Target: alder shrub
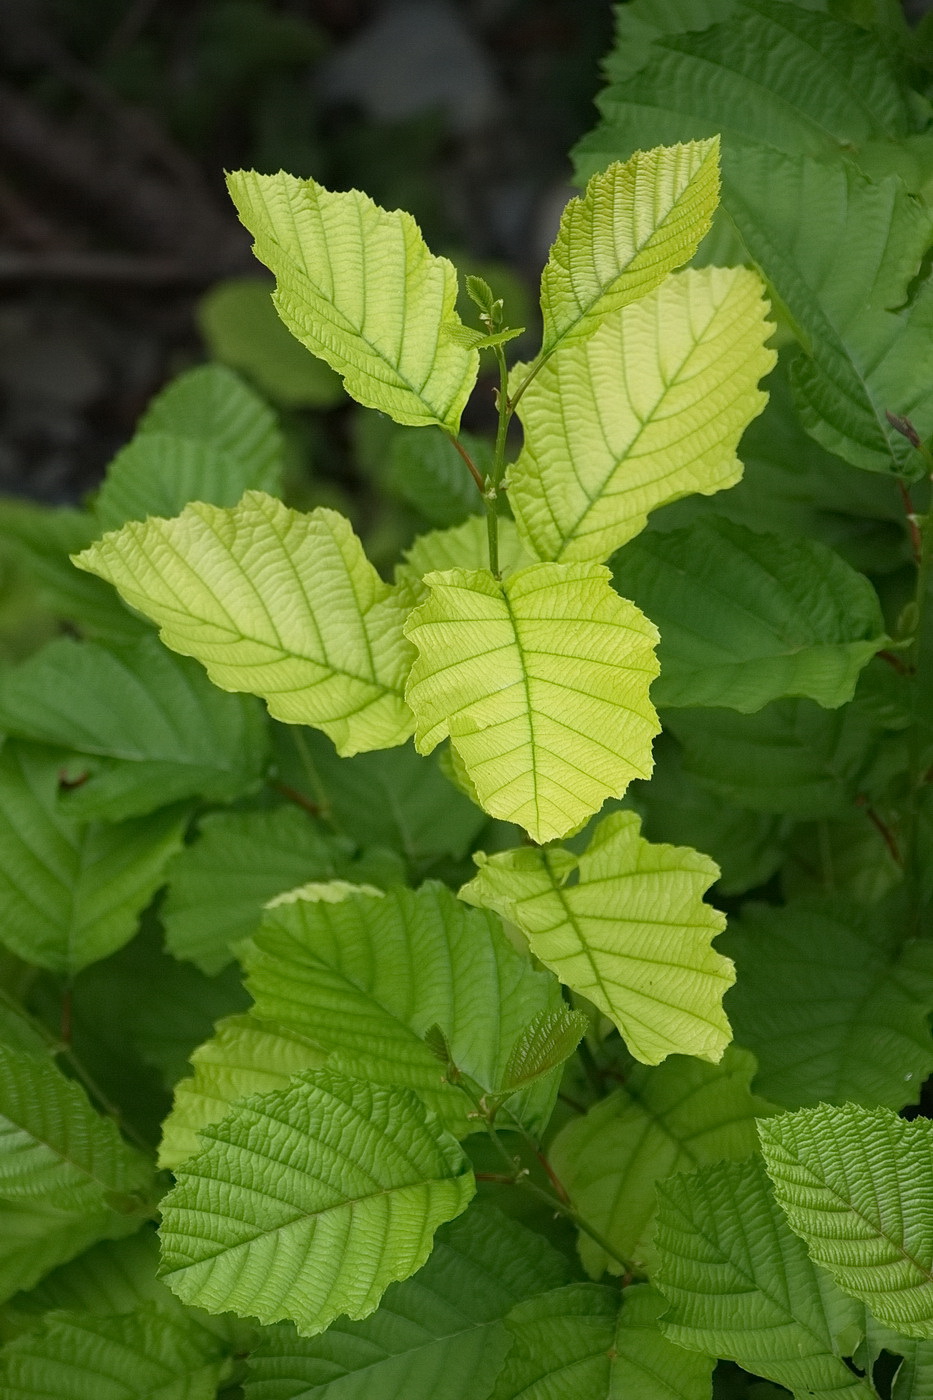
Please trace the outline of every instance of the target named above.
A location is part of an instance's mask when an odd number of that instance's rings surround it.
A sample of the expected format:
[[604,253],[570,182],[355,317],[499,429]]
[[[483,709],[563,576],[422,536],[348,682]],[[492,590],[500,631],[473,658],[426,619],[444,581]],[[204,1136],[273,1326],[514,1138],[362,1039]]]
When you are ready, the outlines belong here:
[[[218,1393],[261,1400],[763,1400],[780,1395],[921,1400],[933,1393],[933,1134],[922,1089],[933,1068],[930,880],[933,663],[928,494],[933,403],[929,109],[889,16],[879,30],[774,0],[696,4],[685,19],[652,0],[623,6],[599,127],[577,152],[586,192],[568,205],[541,281],[542,340],[535,358],[508,366],[509,310],[481,278],[467,278],[475,327],[457,314],[457,271],[428,250],[411,216],[286,175],[233,174],[229,190],[275,285],[280,320],[380,422],[383,481],[427,523],[386,582],[343,514],[283,502],[285,451],[274,414],[242,378],[218,364],[184,373],[155,400],[86,512],[5,504],[0,533],[50,617],[70,625],[0,677],[0,934],[5,948],[0,1006],[0,1394],[7,1400],[206,1400]],[[498,375],[496,441],[459,432],[483,356]]]

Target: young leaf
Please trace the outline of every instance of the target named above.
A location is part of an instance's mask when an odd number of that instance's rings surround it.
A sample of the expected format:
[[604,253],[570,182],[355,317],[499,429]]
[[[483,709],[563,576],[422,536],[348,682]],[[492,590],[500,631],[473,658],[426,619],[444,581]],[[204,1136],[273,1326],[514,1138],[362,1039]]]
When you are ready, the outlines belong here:
[[412,720],[401,693],[413,653],[401,630],[407,609],[378,577],[346,519],[325,507],[303,515],[260,493],[249,491],[235,508],[225,509],[194,503],[175,519],[130,523],[100,540],[74,559],[78,566],[112,582],[127,601],[159,624],[163,641],[172,649],[199,659],[219,688],[262,695],[275,718],[322,727],[343,754],[399,744],[412,732]]
[[284,1323],[267,1330],[250,1358],[245,1400],[372,1400],[478,1400],[489,1395],[511,1341],[503,1319],[519,1301],[566,1282],[567,1263],[543,1238],[488,1207],[474,1204],[465,1214],[439,1228],[428,1262],[411,1279],[390,1285],[377,1311],[362,1322],[337,1321],[321,1337],[303,1338]]
[[452,570],[425,576],[432,596],[411,614],[404,631],[420,652],[410,675],[406,696],[416,716],[416,746],[428,753],[448,734],[464,763],[484,809],[496,817],[521,824],[539,842],[565,835],[598,809],[607,796],[621,796],[631,779],[650,772],[650,745],[658,727],[647,689],[657,673],[653,650],[658,634],[642,613],[612,592],[606,568],[596,564],[533,564],[499,583],[489,572]]
[[593,333],[607,316],[652,291],[671,271],[689,260],[708,228],[719,195],[718,140],[711,140],[637,153],[623,165],[618,163],[591,179],[582,197],[570,201],[563,213],[558,233],[542,276],[541,303],[544,322],[542,356],[582,340]]
[[853,1300],[846,1298],[814,1264],[775,1204],[759,1157],[712,1164],[690,1175],[675,1176],[658,1186],[659,1205],[656,1238],[661,1260],[655,1283],[671,1305],[661,1320],[662,1330],[675,1345],[734,1360],[753,1373],[787,1387],[800,1400],[876,1400],[872,1385],[847,1367],[840,1353],[842,1339],[858,1333],[864,1316]]
[[67,796],[65,810],[72,816],[99,816],[112,820],[144,814],[175,801],[198,796],[215,801],[229,801],[259,786],[268,744],[262,715],[255,699],[219,692],[197,664],[171,654],[150,634],[130,646],[117,648],[60,637],[4,676],[0,690],[0,725],[9,733],[99,757],[103,762],[89,764],[89,776]]
[[703,902],[702,895],[716,877],[716,867],[704,856],[687,849],[649,844],[640,837],[640,821],[633,812],[616,812],[600,821],[585,852],[578,856],[564,848],[514,850],[490,856],[476,855],[479,873],[460,893],[463,900],[496,910],[524,930],[534,954],[574,990],[586,996],[617,1024],[634,1056],[653,1065],[675,1052],[718,1061],[731,1037],[720,999],[734,978],[731,962],[711,948],[711,941],[724,926],[724,917]]
[[89,964],[109,955],[132,937],[138,917],[162,883],[167,859],[181,848],[187,813],[171,808],[116,825],[76,822],[62,815],[56,802],[59,762],[54,752],[7,740],[0,755],[0,940],[26,962],[70,976]]
[[147,1159],[123,1143],[114,1124],[93,1111],[81,1087],[60,1073],[52,1062],[0,1046],[0,1197],[9,1202],[26,1202],[71,1213],[108,1204],[122,1209],[127,1215],[144,1206],[142,1196],[151,1183],[152,1171]]
[[775,354],[763,344],[771,332],[759,277],[746,269],[707,269],[673,275],[640,301],[605,320],[588,340],[554,356],[535,378],[517,405],[526,436],[523,452],[509,471],[509,497],[520,533],[533,553],[541,559],[602,561],[645,527],[649,511],[695,491],[709,495],[736,484],[743,470],[735,452],[742,432],[767,402],[757,383],[774,366]]
[[933,1069],[933,1049],[928,1022],[933,1003],[933,945],[923,940],[904,942],[904,929],[892,910],[863,908],[835,894],[826,898],[803,900],[780,907],[747,904],[722,941],[737,963],[737,981],[726,1000],[737,1040],[755,1052],[759,1066],[756,1087],[768,1098],[789,1108],[848,1101],[897,1109],[918,1099],[924,1081]]
[[345,401],[339,378],[324,362],[308,354],[286,328],[273,306],[271,284],[263,277],[232,277],[215,283],[199,301],[197,309],[198,326],[212,357],[246,376],[272,401],[286,408],[329,408]]
[[760,533],[712,516],[671,534],[650,533],[633,542],[613,561],[613,582],[622,595],[635,601],[659,626],[661,673],[652,693],[658,706],[724,706],[748,713],[782,697],[806,696],[831,709],[851,700],[860,670],[887,641],[879,600],[872,585],[830,550],[814,541]]
[[625,1288],[613,1349],[612,1377],[613,1381],[612,1397],[637,1396],[639,1400],[710,1400],[715,1359],[696,1351],[689,1351],[671,1342],[661,1330],[658,1320],[667,1307],[666,1300],[652,1285],[641,1284]]
[[[450,1130],[462,1135],[477,1130],[467,1095],[448,1083],[423,1037],[435,1023],[444,1031],[455,1065],[486,1091],[505,1088],[506,1065],[529,1020],[539,1011],[554,1011],[560,1004],[559,987],[550,975],[537,971],[511,947],[495,916],[466,909],[444,886],[430,881],[415,892],[396,888],[383,898],[352,894],[337,904],[302,901],[269,909],[245,959],[257,1015],[302,1033],[330,1053],[329,1063],[350,1074],[376,1082],[414,1089]],[[541,1131],[550,1115],[557,1086],[554,1074],[516,1094],[502,1111]]]
[[296,805],[271,809],[212,813],[201,820],[198,839],[175,856],[165,872],[169,890],[161,910],[168,950],[176,957],[188,959],[212,976],[232,960],[234,947],[254,932],[266,903],[275,896],[311,880],[324,881],[340,877],[367,879],[372,874],[365,858],[355,862],[350,841],[328,835]]
[[164,1122],[158,1165],[173,1170],[201,1149],[200,1133],[203,1128],[224,1119],[233,1103],[257,1093],[286,1088],[291,1076],[301,1070],[321,1067],[327,1054],[305,1036],[248,1014],[225,1018],[217,1023],[214,1036],[195,1050],[190,1057],[194,1074],[176,1084],[172,1110]]
[[490,1400],[511,1400],[519,1396],[524,1400],[601,1400],[610,1393],[612,1366],[611,1356],[619,1310],[619,1297],[615,1291],[592,1284],[573,1283],[519,1303],[505,1320],[513,1341]]
[[[237,463],[236,472],[249,472],[258,481],[277,483],[282,469],[283,443],[275,415],[266,403],[231,370],[219,365],[202,365],[177,377],[150,403],[137,428],[137,435],[168,434],[206,443]],[[178,510],[192,498],[179,501]],[[275,491],[274,484],[261,488]]]
[[529,1022],[513,1049],[503,1075],[503,1088],[519,1087],[540,1077],[564,1062],[572,1054],[588,1026],[588,1020],[585,1014],[562,1004],[557,1007],[539,1011]]
[[[622,1086],[561,1129],[549,1150],[550,1161],[582,1216],[613,1244],[621,1256],[643,1266],[654,1259],[655,1184],[661,1179],[723,1158],[742,1158],[756,1149],[755,1118],[773,1112],[771,1105],[749,1092],[756,1065],[749,1052],[730,1046],[717,1067],[691,1058],[674,1056],[657,1069],[636,1066]],[[620,1266],[581,1231],[578,1246],[587,1271],[596,1279],[606,1270],[620,1273]]]
[[99,1400],[200,1400],[214,1400],[219,1385],[229,1373],[230,1363],[220,1338],[192,1318],[164,1315],[149,1304],[131,1313],[107,1317],[94,1317],[82,1312],[51,1312],[39,1327],[9,1342],[0,1353],[0,1390],[6,1400],[44,1400],[51,1396]]
[[217,1312],[233,1309],[271,1323],[288,1317],[307,1335],[322,1331],[341,1313],[359,1319],[373,1312],[388,1284],[413,1274],[427,1259],[437,1226],[463,1212],[475,1190],[473,1176],[462,1150],[409,1090],[382,1088],[320,1069],[295,1075],[289,1088],[243,1100],[221,1123],[202,1130],[207,1147],[184,1166],[162,1207],[162,1276],[182,1301]]
[[837,1107],[822,1105],[779,1116],[758,1126],[761,1146],[778,1201],[796,1233],[801,1236],[815,1262],[825,1268],[846,1292],[865,1302],[880,1322],[909,1337],[933,1340],[933,1231],[930,1227],[928,1206],[933,1188],[933,1124],[927,1118],[906,1122],[891,1111],[848,1104]]
[[274,303],[284,323],[305,346],[343,376],[346,390],[361,403],[389,414],[398,422],[417,426],[436,423],[454,433],[477,376],[477,351],[459,346],[449,332],[462,325],[456,312],[457,274],[450,261],[431,255],[414,220],[407,212],[384,210],[359,191],[330,192],[311,179],[301,180],[282,173],[270,177],[240,170],[228,177],[228,186],[241,219],[253,235],[255,255],[277,276]]

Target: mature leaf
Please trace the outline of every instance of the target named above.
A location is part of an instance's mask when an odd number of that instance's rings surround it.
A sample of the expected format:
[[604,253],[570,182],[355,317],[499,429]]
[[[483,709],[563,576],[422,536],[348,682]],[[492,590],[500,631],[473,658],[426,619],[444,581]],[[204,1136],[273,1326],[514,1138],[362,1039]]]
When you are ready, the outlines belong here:
[[930,1400],[933,1395],[933,1342],[904,1338],[877,1323],[871,1314],[866,1314],[866,1338],[856,1357],[858,1365],[866,1370],[873,1368],[882,1350],[903,1359],[896,1372],[891,1387],[891,1400]]
[[933,393],[921,362],[933,325],[933,284],[927,279],[916,292],[912,286],[933,238],[933,213],[913,199],[899,180],[892,177],[874,185],[847,163],[829,165],[803,157],[786,157],[754,150],[735,154],[731,161],[733,193],[729,209],[750,253],[790,315],[806,353],[793,362],[792,380],[804,427],[826,448],[864,469],[920,477],[925,467],[908,441],[889,424],[885,411],[910,417],[922,439],[933,433]]
[[613,562],[613,580],[620,593],[632,599],[659,626],[661,673],[652,693],[658,706],[724,706],[749,713],[777,698],[806,696],[831,709],[851,700],[860,670],[887,640],[880,605],[873,586],[828,549],[814,541],[761,534],[714,516],[671,534],[650,533],[631,543]]
[[166,1315],[149,1306],[132,1313],[99,1318],[80,1312],[52,1312],[35,1331],[28,1332],[8,1343],[0,1353],[0,1389],[6,1400],[45,1400],[53,1395],[75,1400],[186,1400],[213,1400],[231,1365],[217,1336],[192,1319]]
[[743,469],[735,453],[742,431],[767,402],[757,383],[774,366],[774,352],[763,344],[771,332],[759,277],[747,269],[705,268],[672,275],[646,297],[603,322],[588,340],[553,357],[531,384],[517,406],[525,432],[524,450],[509,472],[509,499],[520,531],[532,552],[542,559],[601,561],[644,528],[650,511],[692,492],[711,494],[736,484]]
[[[313,731],[289,729],[276,734],[279,766],[292,786],[307,792],[312,801],[334,821],[339,829],[361,842],[387,846],[416,866],[426,865],[444,854],[459,858],[467,853],[485,821],[484,814],[453,787],[434,762],[418,755],[411,743],[386,751],[340,759],[328,739]],[[303,751],[297,762],[293,745],[296,739]],[[401,871],[395,882],[405,882]]]
[[236,508],[226,509],[194,503],[175,519],[130,522],[76,557],[77,566],[112,581],[127,601],[159,624],[163,641],[174,650],[198,658],[219,687],[262,695],[275,718],[322,727],[343,754],[402,743],[413,726],[401,692],[413,653],[401,633],[406,608],[375,572],[346,519],[325,507],[304,515],[259,492],[248,492]]
[[[450,1130],[462,1134],[478,1130],[467,1095],[447,1081],[423,1037],[435,1023],[444,1033],[455,1065],[486,1091],[502,1089],[511,1055],[527,1024],[538,1011],[554,1011],[560,1004],[559,986],[549,974],[536,971],[510,944],[494,915],[469,910],[444,886],[431,882],[414,891],[395,889],[383,898],[351,894],[337,903],[299,901],[269,909],[245,959],[257,1015],[302,1033],[331,1054],[329,1063],[369,1081],[414,1089]],[[502,1110],[541,1131],[549,1118],[557,1086],[554,1073],[517,1093]]]
[[632,791],[639,809],[644,811],[644,833],[650,841],[690,846],[709,855],[721,870],[716,889],[724,895],[738,894],[764,883],[774,874],[784,860],[784,847],[790,824],[786,819],[737,807],[706,791],[704,786],[683,769],[679,747],[670,735],[662,735],[654,747],[655,765],[650,782],[634,785]]
[[917,1100],[924,1081],[933,1069],[933,1044],[927,1019],[933,1006],[933,945],[924,941],[903,941],[903,929],[893,910],[863,908],[834,894],[823,899],[802,900],[784,906],[746,905],[722,942],[736,961],[737,981],[726,1001],[737,1039],[755,1053],[759,1066],[756,1087],[771,1100],[791,1108],[818,1104],[852,1102],[898,1108]]
[[597,825],[586,851],[578,856],[566,848],[520,849],[489,856],[477,854],[478,874],[460,893],[463,900],[496,910],[524,930],[534,954],[574,990],[586,996],[618,1025],[633,1055],[651,1065],[676,1052],[719,1061],[731,1035],[720,1001],[734,976],[731,962],[711,948],[711,939],[724,928],[725,918],[701,899],[718,872],[708,857],[684,848],[652,845],[641,838],[638,815],[625,811],[610,814]]
[[566,1281],[567,1264],[541,1237],[490,1208],[475,1204],[463,1215],[439,1228],[428,1262],[411,1279],[390,1285],[377,1311],[362,1322],[338,1321],[319,1337],[304,1339],[283,1323],[267,1331],[250,1359],[245,1400],[372,1400],[377,1394],[380,1400],[487,1400],[511,1340],[502,1319],[522,1300]]
[[328,408],[344,400],[340,380],[327,365],[307,352],[288,331],[277,314],[271,298],[272,287],[265,279],[257,277],[235,277],[214,284],[199,302],[197,315],[199,328],[212,356],[243,374],[273,401],[287,408]]
[[420,652],[409,677],[407,696],[416,716],[416,746],[428,753],[448,734],[464,763],[482,805],[493,816],[520,823],[538,842],[565,835],[599,808],[607,796],[620,796],[632,778],[650,772],[650,745],[658,727],[647,689],[657,672],[653,649],[658,634],[640,612],[613,593],[603,565],[542,563],[521,570],[499,583],[489,572],[456,570],[426,575],[431,597],[412,613],[404,631]]
[[[690,1058],[675,1056],[656,1069],[636,1066],[621,1087],[561,1129],[548,1152],[551,1162],[582,1216],[604,1236],[622,1256],[639,1266],[654,1259],[655,1184],[661,1179],[719,1159],[744,1157],[756,1149],[755,1118],[773,1111],[770,1105],[749,1091],[756,1064],[749,1052],[730,1046],[718,1067]],[[606,1269],[621,1273],[621,1267],[581,1231],[579,1239],[580,1254],[590,1275],[598,1278]]]
[[177,1185],[163,1201],[161,1230],[164,1280],[183,1301],[217,1312],[232,1309],[271,1322],[290,1317],[306,1335],[322,1331],[341,1313],[357,1319],[373,1312],[388,1284],[414,1273],[427,1259],[437,1226],[463,1212],[476,1187],[464,1153],[409,1090],[380,1088],[323,1069],[295,1075],[289,1088],[243,1100],[221,1123],[202,1130],[207,1147],[179,1170]]
[[196,796],[227,802],[258,786],[266,756],[266,732],[260,709],[253,698],[225,694],[212,685],[197,664],[171,654],[150,634],[130,646],[117,648],[60,637],[4,676],[0,685],[0,724],[8,733],[100,757],[104,762],[89,765],[89,777],[67,797],[66,811],[73,816],[94,815],[112,820],[143,814],[175,801]]
[[655,1282],[672,1306],[662,1319],[662,1330],[677,1345],[737,1361],[743,1368],[787,1387],[801,1400],[814,1396],[834,1400],[875,1400],[872,1385],[845,1366],[840,1347],[847,1336],[859,1337],[860,1311],[813,1263],[775,1204],[759,1157],[740,1162],[716,1162],[688,1176],[676,1176],[660,1185],[656,1241],[662,1260]]
[[653,1286],[641,1284],[625,1288],[613,1350],[611,1400],[623,1400],[629,1396],[644,1400],[709,1400],[714,1359],[697,1351],[687,1350],[669,1341],[657,1322],[667,1305],[665,1299]]
[[589,1022],[584,1013],[573,1010],[564,1003],[557,1007],[539,1011],[529,1021],[521,1036],[514,1046],[505,1070],[503,1080],[505,1087],[520,1086],[539,1078],[569,1058],[587,1029]]
[[636,153],[625,165],[616,164],[591,179],[582,198],[571,200],[563,212],[559,230],[541,279],[541,303],[544,322],[543,356],[590,336],[607,316],[650,292],[673,270],[689,260],[707,229],[719,199],[718,140],[713,140]]
[[59,765],[55,752],[8,740],[0,753],[0,939],[28,963],[69,975],[116,950],[134,934],[138,917],[162,882],[167,861],[182,845],[186,814],[175,807],[116,825],[77,822],[61,815],[56,803]]
[[202,365],[177,377],[150,403],[137,428],[137,434],[165,433],[207,443],[237,462],[239,471],[251,470],[259,481],[277,482],[282,466],[283,445],[276,418],[266,403],[231,370],[219,365]]
[[879,1321],[908,1337],[933,1340],[933,1231],[928,1204],[933,1190],[933,1122],[921,1118],[908,1123],[889,1110],[864,1108],[853,1104],[832,1107],[825,1104],[782,1115],[759,1126],[761,1146],[778,1201],[816,1263],[825,1268],[845,1291],[864,1301]]
[[0,1198],[0,1301],[4,1301],[24,1289],[29,1289],[52,1269],[72,1259],[98,1240],[118,1238],[135,1232],[140,1226],[140,1214],[118,1212],[105,1203],[85,1204],[73,1209],[62,1209],[29,1200],[7,1201]]
[[401,211],[385,211],[357,190],[335,194],[310,179],[301,180],[282,173],[270,177],[240,170],[227,178],[241,220],[255,237],[254,253],[277,277],[274,305],[288,328],[305,345],[343,376],[346,390],[361,403],[389,414],[398,422],[415,426],[436,423],[454,433],[477,376],[478,352],[458,345],[450,332],[462,324],[456,312],[457,278],[453,264],[430,253],[412,216]]
[[[452,527],[482,509],[482,497],[463,459],[451,440],[439,429],[402,428],[391,437],[388,460],[385,470],[385,486],[392,493],[409,504],[434,527]],[[458,439],[484,478],[489,474],[492,455],[490,446],[485,440],[463,433]]]
[[256,930],[265,903],[275,896],[312,880],[325,881],[339,877],[371,879],[376,873],[365,857],[355,861],[351,842],[327,834],[296,805],[262,810],[213,813],[201,820],[198,839],[175,856],[167,869],[168,894],[160,912],[166,933],[166,946],[174,956],[191,960],[212,976],[231,960],[235,946]]
[[[646,46],[644,27],[636,54],[619,53],[612,62],[618,82],[600,97],[604,124],[578,147],[578,170],[586,172],[636,146],[722,133],[724,148],[724,203],[730,208],[725,156],[735,147],[756,143],[793,154],[800,152],[827,159],[877,140],[904,138],[914,124],[909,95],[876,36],[851,23],[777,0],[746,0],[734,6],[692,5],[686,15],[680,7],[640,7],[654,33]],[[629,27],[622,24],[619,42],[627,44]]]
[[517,1304],[505,1322],[514,1340],[490,1400],[599,1400],[611,1393],[611,1355],[619,1311],[618,1292],[591,1284],[572,1283]]
[[143,1228],[118,1240],[102,1240],[72,1260],[58,1267],[44,1277],[37,1287],[16,1297],[4,1315],[33,1316],[55,1310],[63,1310],[107,1317],[136,1310],[140,1304],[156,1304],[162,1311],[183,1312],[183,1307],[156,1277],[159,1253],[157,1235],[148,1223]]
[[665,711],[664,722],[682,744],[684,768],[713,795],[753,811],[794,815],[797,819],[848,816],[859,793],[872,788],[876,773],[886,771],[882,731],[857,702],[828,712],[809,700],[776,700],[756,714],[745,715],[724,709],[677,709]]
[[222,1019],[216,1026],[214,1036],[190,1055],[194,1074],[176,1084],[172,1111],[164,1122],[158,1164],[172,1170],[199,1151],[202,1145],[199,1135],[203,1127],[221,1121],[234,1103],[253,1094],[286,1087],[291,1076],[301,1070],[321,1067],[327,1054],[305,1036],[248,1014]]

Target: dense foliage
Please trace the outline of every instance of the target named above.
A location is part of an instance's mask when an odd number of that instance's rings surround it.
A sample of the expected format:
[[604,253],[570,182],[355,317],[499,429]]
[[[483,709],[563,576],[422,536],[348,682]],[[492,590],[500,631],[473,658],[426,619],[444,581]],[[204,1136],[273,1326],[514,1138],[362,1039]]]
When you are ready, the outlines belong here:
[[[233,174],[229,188],[294,342],[254,299],[211,304],[218,347],[244,314],[230,359],[182,374],[151,406],[86,512],[5,504],[0,531],[51,637],[0,677],[0,931],[5,949],[0,1003],[0,1392],[6,1398],[326,1400],[763,1400],[776,1395],[922,1400],[933,1393],[933,1132],[923,1085],[932,1071],[933,580],[931,282],[933,143],[922,46],[892,16],[760,0],[635,0],[621,8],[600,125],[577,152],[584,194],[567,206],[542,279],[540,348],[510,367],[508,306],[480,277],[467,277],[467,316],[452,263],[431,253],[411,216],[286,175]],[[325,400],[345,391],[372,413],[374,477],[425,526],[386,581],[338,510],[289,504],[288,444],[253,381],[295,372],[297,342],[329,367],[315,383]],[[495,441],[459,432],[482,362],[497,373]]]

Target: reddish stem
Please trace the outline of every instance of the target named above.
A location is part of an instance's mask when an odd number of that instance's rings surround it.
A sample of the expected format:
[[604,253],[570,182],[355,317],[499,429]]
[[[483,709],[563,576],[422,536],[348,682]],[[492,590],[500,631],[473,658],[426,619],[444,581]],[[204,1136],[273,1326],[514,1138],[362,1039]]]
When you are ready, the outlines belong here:
[[907,675],[911,674],[911,667],[895,654],[887,650],[882,650],[876,653],[877,657],[883,660],[897,672],[902,675]]
[[481,494],[485,494],[485,483],[482,476],[464,447],[455,436],[449,435],[450,440],[457,451],[464,461],[474,480]]
[[863,795],[857,799],[857,805],[862,807],[868,818],[879,833],[884,841],[889,853],[894,861],[898,866],[903,867],[904,861],[895,837],[892,831],[880,816],[867,802]]
[[280,782],[275,782],[272,786],[277,791],[316,818],[320,816],[320,807],[304,794],[287,784]]
[[898,487],[904,507],[913,556],[915,564],[919,567],[921,562],[922,550],[922,537],[914,515],[914,507],[908,490],[902,481],[898,480]]

